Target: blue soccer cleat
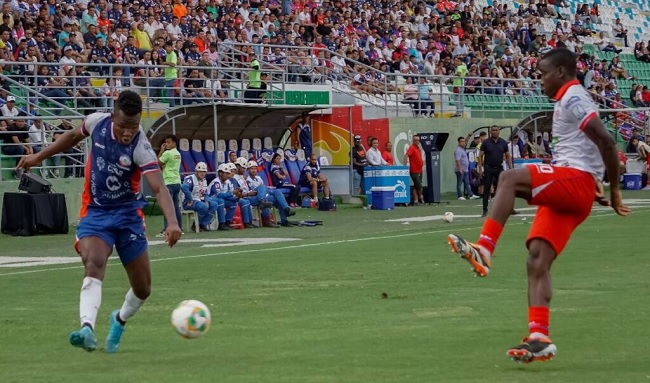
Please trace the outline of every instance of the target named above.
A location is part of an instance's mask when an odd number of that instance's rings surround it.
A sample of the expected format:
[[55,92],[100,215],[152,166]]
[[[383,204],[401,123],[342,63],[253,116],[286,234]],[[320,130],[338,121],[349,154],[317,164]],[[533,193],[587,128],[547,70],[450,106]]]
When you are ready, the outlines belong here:
[[90,352],[94,351],[97,347],[97,340],[91,328],[87,326],[83,326],[79,331],[77,331],[70,333],[69,340],[71,345],[82,348],[87,351]]
[[119,309],[116,309],[111,313],[110,318],[110,329],[106,340],[105,347],[105,351],[108,353],[114,353],[118,351],[119,346],[122,335],[125,329],[124,325],[120,324],[116,319]]

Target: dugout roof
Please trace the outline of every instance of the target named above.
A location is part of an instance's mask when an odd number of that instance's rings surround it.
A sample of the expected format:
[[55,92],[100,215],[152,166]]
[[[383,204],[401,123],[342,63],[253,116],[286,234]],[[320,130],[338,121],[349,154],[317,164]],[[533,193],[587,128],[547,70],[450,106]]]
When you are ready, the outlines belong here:
[[220,103],[218,104],[196,104],[179,107],[169,111],[154,121],[147,133],[153,147],[159,147],[165,135],[174,134],[180,138],[204,140],[209,139],[228,139],[235,139],[272,137],[274,143],[279,142],[285,132],[293,122],[304,114],[323,109],[329,109],[331,106],[286,106],[262,105],[235,103]]

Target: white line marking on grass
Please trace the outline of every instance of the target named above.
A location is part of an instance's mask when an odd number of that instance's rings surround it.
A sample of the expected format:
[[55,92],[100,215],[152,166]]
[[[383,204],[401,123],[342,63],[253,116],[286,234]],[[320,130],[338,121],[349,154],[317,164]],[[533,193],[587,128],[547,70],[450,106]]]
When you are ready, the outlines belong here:
[[[458,232],[472,230],[480,230],[482,226],[462,228],[455,228],[451,225],[448,229],[420,232],[397,234],[373,237],[356,238],[341,240],[277,247],[256,249],[204,254],[151,259],[151,262],[156,262],[219,256],[268,252],[293,249],[313,247],[348,243],[386,239],[409,237],[421,235],[426,235],[444,233],[448,233],[451,231]],[[1,273],[0,277],[7,276],[38,273],[52,271],[60,271],[84,268],[81,264],[78,266],[66,267],[18,271],[5,273]],[[618,215],[615,213],[593,215],[589,218],[605,217]],[[112,258],[109,262],[108,266],[121,265],[116,258]],[[529,222],[510,222],[507,226],[522,225],[526,224]],[[638,209],[647,211],[649,209]]]
[[0,256],[0,268],[15,268],[31,266],[45,266],[57,264],[76,263],[80,260],[75,257],[22,257]]
[[[301,240],[298,238],[232,238],[210,239],[205,239],[182,239],[182,244],[193,243],[197,243],[201,244],[201,247],[220,247],[238,245],[254,245],[274,243],[296,241]],[[165,241],[161,240],[153,240],[148,242],[148,246],[153,246],[165,244]]]
[[[233,255],[265,252],[278,251],[321,246],[366,241],[416,236],[420,235],[446,233],[449,232],[449,228],[443,230],[439,230],[424,232],[419,232],[370,237],[357,238],[342,240],[303,244],[278,247],[245,250],[241,250],[226,252],[191,255],[162,258],[156,258],[149,260],[153,262],[170,261],[174,260],[200,258],[216,256]],[[0,274],[0,277],[5,276],[27,274],[37,273],[49,271],[56,271],[83,268],[83,265],[78,266],[53,268],[34,270],[28,270],[4,273]],[[476,227],[453,229],[456,231],[479,230],[480,226]],[[117,258],[111,258],[108,265],[120,265]]]

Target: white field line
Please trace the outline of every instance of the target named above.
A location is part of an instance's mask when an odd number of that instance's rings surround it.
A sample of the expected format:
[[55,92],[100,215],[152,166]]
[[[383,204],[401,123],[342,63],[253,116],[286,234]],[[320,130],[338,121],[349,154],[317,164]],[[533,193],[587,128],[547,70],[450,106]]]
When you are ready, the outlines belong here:
[[[357,238],[333,241],[276,247],[213,253],[152,259],[151,262],[159,262],[220,256],[259,253],[293,249],[332,245],[357,242],[379,240],[384,239],[410,237],[414,236],[435,234],[473,230],[480,230],[482,226],[459,228],[453,228],[438,230],[421,232],[398,234],[391,234],[382,236],[372,237]],[[77,266],[60,267],[32,270],[27,270],[12,272],[0,273],[0,277],[7,276],[39,273],[44,272],[70,270],[83,268],[82,264]],[[617,215],[614,213],[593,215],[590,218],[604,217]],[[512,222],[508,224],[509,226],[527,224],[530,222]],[[109,259],[108,266],[120,265],[116,258],[111,263]],[[649,210],[647,209],[638,209],[635,211],[642,210]]]

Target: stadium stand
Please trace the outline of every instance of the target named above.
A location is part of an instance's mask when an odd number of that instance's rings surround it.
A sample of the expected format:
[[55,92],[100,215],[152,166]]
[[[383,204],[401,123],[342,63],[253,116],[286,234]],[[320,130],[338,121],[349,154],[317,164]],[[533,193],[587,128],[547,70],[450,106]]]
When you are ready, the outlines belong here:
[[[581,80],[604,109],[650,106],[650,28],[649,0],[602,1],[589,5],[572,0],[541,0],[497,2],[490,0],[447,1],[330,1],[298,0],[281,2],[233,0],[167,2],[147,0],[141,2],[52,0],[46,3],[8,2],[0,26],[0,56],[3,74],[0,107],[11,94],[19,108],[42,114],[88,113],[109,109],[117,92],[127,87],[139,90],[148,105],[171,103],[175,96],[186,97],[178,103],[223,101],[313,104],[334,100],[304,90],[325,89],[340,97],[351,97],[355,103],[396,109],[405,108],[419,116],[429,102],[434,104],[434,117],[471,116],[477,111],[538,111],[553,108],[540,89],[537,62],[545,52],[562,45],[577,53]],[[608,127],[626,130],[646,127],[646,112],[613,112]],[[243,96],[259,86],[250,75],[252,60],[261,62],[262,71],[269,74],[267,95],[250,100]],[[180,69],[173,88],[165,86],[165,76],[174,75],[165,64],[165,42],[173,41]],[[254,157],[262,150],[225,136],[230,140],[223,149],[217,141],[217,158],[231,151]],[[205,145],[193,152],[189,146],[183,157],[185,172],[199,157],[207,159]],[[262,149],[272,149],[275,144],[260,136]],[[292,84],[299,85],[300,91],[281,90]],[[216,164],[208,160],[212,171]]]

